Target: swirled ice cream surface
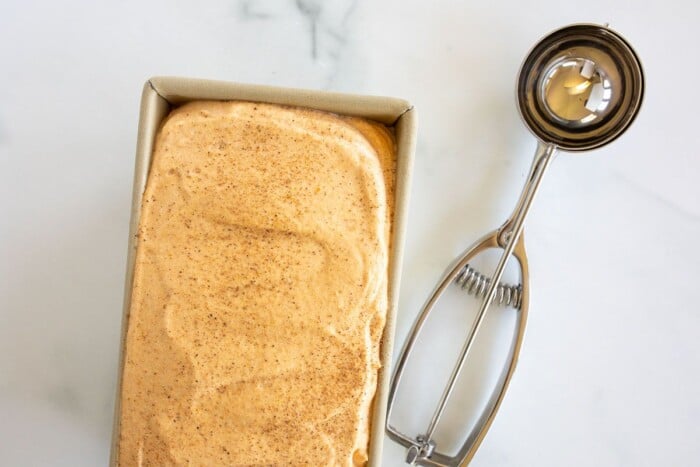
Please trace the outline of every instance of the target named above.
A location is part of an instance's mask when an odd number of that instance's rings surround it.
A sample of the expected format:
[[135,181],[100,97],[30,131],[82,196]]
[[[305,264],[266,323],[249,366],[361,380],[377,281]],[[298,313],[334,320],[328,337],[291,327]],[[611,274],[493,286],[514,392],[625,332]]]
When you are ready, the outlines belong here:
[[316,111],[258,103],[201,101],[187,104],[171,112],[157,135],[150,172],[142,202],[122,383],[119,449],[119,465],[284,465],[353,466],[366,464],[372,402],[376,387],[380,345],[387,309],[388,258],[394,190],[395,154],[392,133],[380,124]]

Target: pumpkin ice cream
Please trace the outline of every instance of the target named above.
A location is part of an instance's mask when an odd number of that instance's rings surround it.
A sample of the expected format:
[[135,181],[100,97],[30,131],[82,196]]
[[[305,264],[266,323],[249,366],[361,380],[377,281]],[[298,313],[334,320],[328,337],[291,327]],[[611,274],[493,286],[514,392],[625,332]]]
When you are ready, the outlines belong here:
[[393,136],[384,126],[372,122],[304,109],[245,102],[199,102],[181,106],[170,114],[158,134],[142,205],[122,384],[118,465],[195,465],[226,466],[276,465],[353,466],[366,464],[372,402],[376,388],[380,344],[387,308],[388,256],[394,192],[395,156]]

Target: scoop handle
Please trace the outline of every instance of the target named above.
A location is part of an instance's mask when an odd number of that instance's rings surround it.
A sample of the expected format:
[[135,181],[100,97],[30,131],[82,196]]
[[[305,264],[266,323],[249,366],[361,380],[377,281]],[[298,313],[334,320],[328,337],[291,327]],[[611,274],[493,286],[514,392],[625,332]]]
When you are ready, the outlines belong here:
[[528,213],[545,172],[556,151],[556,147],[539,142],[529,176],[515,209],[510,217],[498,231],[498,243],[504,250],[492,276],[485,296],[481,304],[456,364],[453,370],[426,432],[425,436],[429,441],[434,433],[465,362],[483,322],[487,310],[494,298],[498,285],[502,278],[506,265],[512,254],[523,230],[524,221]]

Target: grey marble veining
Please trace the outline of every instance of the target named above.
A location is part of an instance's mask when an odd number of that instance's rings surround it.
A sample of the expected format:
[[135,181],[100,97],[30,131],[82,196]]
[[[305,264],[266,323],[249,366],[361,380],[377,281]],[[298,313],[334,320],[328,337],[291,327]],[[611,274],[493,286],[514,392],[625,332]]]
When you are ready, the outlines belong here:
[[[306,50],[308,59],[324,78],[318,87],[329,90],[345,78],[342,74],[345,70],[345,66],[351,51],[347,50],[352,47],[352,35],[356,30],[356,25],[353,21],[353,16],[358,4],[357,0],[326,1],[312,0],[297,0],[293,2],[265,1],[255,2],[240,0],[235,8],[238,21],[255,23],[263,30],[269,30],[291,20],[302,24],[302,31],[296,32],[295,42],[300,40]],[[300,39],[305,36],[306,42]]]

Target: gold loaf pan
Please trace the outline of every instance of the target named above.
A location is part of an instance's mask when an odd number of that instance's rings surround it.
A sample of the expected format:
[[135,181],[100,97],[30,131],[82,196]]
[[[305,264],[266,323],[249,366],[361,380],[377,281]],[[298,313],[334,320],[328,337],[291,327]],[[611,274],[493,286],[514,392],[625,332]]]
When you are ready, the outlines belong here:
[[368,466],[380,467],[385,427],[386,406],[395,326],[395,321],[412,165],[416,134],[416,112],[408,102],[394,98],[352,95],[324,92],[171,77],[151,78],[144,86],[141,103],[129,238],[119,366],[111,456],[111,465],[117,465],[119,452],[121,401],[126,335],[128,329],[137,241],[142,199],[149,173],[156,135],[163,121],[174,108],[192,101],[249,101],[307,108],[376,121],[393,129],[396,140],[396,175],[393,204],[394,208],[388,266],[388,306],[380,353],[381,367],[379,371],[377,388],[372,407]]

